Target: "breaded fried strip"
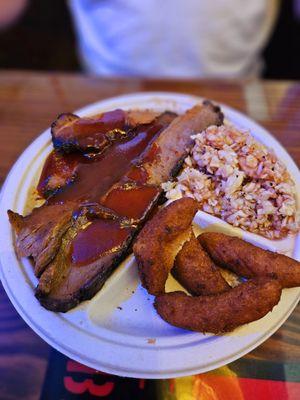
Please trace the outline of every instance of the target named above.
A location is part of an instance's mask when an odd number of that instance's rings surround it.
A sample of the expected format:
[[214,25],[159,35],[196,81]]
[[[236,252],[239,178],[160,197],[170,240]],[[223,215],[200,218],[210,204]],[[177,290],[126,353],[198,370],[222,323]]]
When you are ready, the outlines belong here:
[[189,296],[182,292],[175,292],[163,294],[157,297],[154,305],[159,315],[167,322],[178,327],[195,331],[216,333],[227,332],[232,330],[241,325],[260,319],[273,309],[274,306],[279,302],[281,294],[281,287],[277,280],[268,278],[255,278],[221,294],[196,297]]
[[232,271],[238,275],[248,278],[259,276],[265,276],[277,278],[284,289],[285,288],[300,286],[300,263],[293,259],[284,255],[261,249],[239,238],[226,235],[222,233],[208,232],[200,235],[198,239],[203,247],[214,261],[221,266]]
[[223,115],[219,107],[208,101],[204,101],[203,104],[198,104],[184,113],[184,114],[176,118],[156,141],[156,146],[164,151],[158,152],[154,160],[149,161],[149,163],[142,165],[150,178],[148,181],[149,184],[159,184],[170,179],[170,171],[173,171],[172,176],[176,175],[193,142],[191,135],[201,131],[211,125],[221,125],[223,121]]
[[186,289],[193,295],[204,295],[221,293],[231,288],[222,276],[217,266],[213,262],[197,240],[193,233],[192,234],[190,240],[185,243],[179,253],[177,254],[172,272],[173,275],[182,285]]
[[191,224],[198,207],[197,202],[190,198],[183,198],[173,202],[166,207],[161,209],[144,227],[138,236],[133,248],[134,254],[138,264],[138,269],[142,285],[147,289],[150,294],[157,295],[165,292],[165,282],[172,267],[177,253],[182,244],[188,239],[191,233]]

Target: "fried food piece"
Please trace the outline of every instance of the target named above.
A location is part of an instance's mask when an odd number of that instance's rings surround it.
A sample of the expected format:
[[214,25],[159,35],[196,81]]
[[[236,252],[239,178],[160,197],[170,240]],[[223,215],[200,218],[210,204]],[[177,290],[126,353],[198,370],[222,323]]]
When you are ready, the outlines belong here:
[[273,309],[274,306],[279,302],[281,294],[281,286],[277,280],[269,278],[260,277],[243,283],[236,287],[230,290],[220,294],[196,297],[189,296],[182,292],[175,292],[163,294],[156,298],[154,305],[159,315],[167,322],[178,327],[195,331],[204,332],[218,333],[231,331],[241,325],[260,319]]
[[230,270],[240,276],[248,278],[259,276],[273,277],[278,279],[283,288],[300,286],[300,263],[293,259],[284,255],[261,249],[239,238],[226,235],[222,233],[208,232],[200,235],[198,239],[203,247],[209,254],[212,259],[218,264],[223,267]]
[[150,294],[156,295],[164,293],[166,280],[171,269],[180,246],[188,239],[191,233],[191,223],[198,209],[198,205],[196,201],[190,198],[183,198],[173,202],[166,207],[161,209],[144,227],[138,236],[133,248],[134,254],[138,264],[138,269],[142,285],[147,289]]
[[186,289],[193,295],[206,295],[220,293],[230,289],[230,286],[222,276],[217,266],[213,262],[197,240],[193,233],[192,234],[190,240],[185,243],[179,253],[177,254],[172,272],[173,275],[182,285]]

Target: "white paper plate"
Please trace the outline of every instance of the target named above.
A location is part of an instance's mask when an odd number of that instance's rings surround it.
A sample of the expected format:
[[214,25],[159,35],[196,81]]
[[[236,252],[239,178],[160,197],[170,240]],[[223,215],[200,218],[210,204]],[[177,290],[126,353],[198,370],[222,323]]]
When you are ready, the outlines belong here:
[[[129,257],[115,272],[97,295],[66,314],[55,313],[45,310],[34,297],[34,291],[37,281],[33,274],[30,262],[26,259],[17,260],[13,246],[13,234],[5,211],[10,208],[22,214],[26,208],[26,204],[29,188],[36,184],[42,165],[51,148],[49,129],[38,137],[23,153],[13,167],[3,187],[0,209],[1,224],[0,241],[1,279],[6,292],[18,312],[34,331],[52,346],[71,358],[96,369],[123,376],[147,378],[163,378],[176,377],[208,371],[229,363],[249,352],[271,336],[284,322],[297,304],[300,294],[300,290],[296,288],[284,290],[279,304],[263,319],[244,326],[229,334],[220,336],[206,335],[178,329],[167,324],[157,315],[152,305],[154,299],[140,286],[133,257]],[[77,112],[80,116],[89,115],[116,108],[153,108],[162,111],[166,109],[182,112],[189,108],[201,99],[195,97],[171,93],[147,93],[123,96],[96,103],[86,107]],[[218,219],[199,212],[194,220],[198,226],[222,229],[241,235],[246,239],[272,251],[279,251],[299,259],[300,255],[300,238],[290,238],[280,241],[272,241],[231,228]],[[300,190],[300,175],[297,167],[287,153],[269,133],[244,115],[226,106],[221,106],[227,118],[238,126],[249,128],[254,136],[267,145],[273,148],[278,156],[287,166],[296,183],[298,195]],[[179,286],[171,277],[166,285],[169,290]]]

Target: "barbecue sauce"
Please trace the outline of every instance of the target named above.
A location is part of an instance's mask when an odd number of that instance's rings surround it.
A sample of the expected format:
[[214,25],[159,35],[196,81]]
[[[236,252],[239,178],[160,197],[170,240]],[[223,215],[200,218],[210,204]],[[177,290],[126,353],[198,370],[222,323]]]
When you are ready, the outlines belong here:
[[130,180],[128,181],[133,181],[139,184],[143,184],[147,182],[148,176],[149,178],[147,171],[142,167],[144,166],[137,166],[133,165],[128,173],[124,176],[123,180],[125,181]]
[[104,113],[99,116],[95,116],[92,118],[80,118],[73,114],[61,114],[52,126],[52,138],[55,148],[62,149],[66,152],[71,152],[76,151],[87,152],[91,151],[100,152],[110,144],[110,139],[114,139],[117,133],[125,134],[129,127],[126,125],[126,112],[118,109],[116,110]]
[[95,219],[84,230],[79,231],[72,243],[71,250],[71,261],[73,265],[80,266],[89,264],[104,255],[108,254],[112,254],[119,251],[129,237],[132,230],[130,227],[122,227],[119,221],[107,219]]
[[82,162],[82,163],[86,162],[85,156],[77,153],[63,154],[56,150],[53,150],[46,159],[39,181],[37,188],[38,194],[43,198],[47,198],[52,195],[63,187],[71,183],[75,179],[76,175],[76,170],[79,163]]
[[[158,123],[139,126],[135,131],[134,135],[115,142],[103,153],[90,160],[79,153],[72,154],[72,163],[77,163],[76,170],[76,176],[73,182],[63,188],[57,193],[48,199],[48,204],[61,204],[71,200],[80,203],[84,202],[97,201],[107,192],[110,187],[121,179],[130,168],[138,157],[161,130],[164,126]],[[44,187],[46,180],[53,172],[51,169],[51,162],[46,161],[41,177],[39,185],[40,188]]]
[[128,181],[133,181],[138,184],[145,184],[147,181],[149,176],[146,170],[143,166],[143,164],[147,163],[151,163],[159,156],[160,150],[156,143],[152,143],[147,149],[143,155],[142,162],[132,166],[123,179],[125,181],[130,180]]
[[123,130],[125,125],[126,117],[126,113],[122,110],[118,109],[116,110],[104,113],[98,118],[81,118],[76,121],[73,125],[74,133],[77,138],[91,138],[93,134],[101,133],[104,134],[117,129],[119,130]]
[[[99,204],[114,212],[115,217],[111,218],[95,214],[84,228],[78,231],[71,244],[69,256],[72,265],[76,267],[87,266],[97,260],[101,261],[101,257],[120,252],[132,238],[137,225],[144,218],[160,195],[161,191],[160,187],[147,185],[148,176],[143,167],[143,162],[153,162],[159,153],[159,147],[151,141],[171,122],[170,116],[162,122],[156,121],[152,123],[141,125],[134,129],[128,137],[117,137],[110,147],[100,154],[89,157],[80,153],[75,153],[63,156],[65,162],[64,171],[72,171],[73,181],[47,200],[47,204],[63,204],[71,200],[79,205],[90,203]],[[50,176],[55,174],[55,166],[51,160],[51,154],[44,167],[39,184],[40,189]]]
[[118,214],[118,215],[123,216],[135,221],[142,219],[149,209],[152,204],[160,194],[161,190],[160,188],[153,186],[137,186],[128,184],[126,185],[120,186],[112,189],[105,197],[101,203],[106,207],[109,208]]

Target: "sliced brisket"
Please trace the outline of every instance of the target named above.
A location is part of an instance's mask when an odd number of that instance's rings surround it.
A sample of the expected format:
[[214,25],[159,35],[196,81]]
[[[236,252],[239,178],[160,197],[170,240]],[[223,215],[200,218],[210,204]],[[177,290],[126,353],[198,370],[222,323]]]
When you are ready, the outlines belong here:
[[15,247],[19,257],[32,257],[34,261],[34,270],[36,276],[40,276],[48,264],[55,256],[59,248],[63,236],[70,226],[72,213],[77,205],[69,202],[63,205],[54,205],[48,206],[44,205],[33,210],[30,215],[24,217],[10,210],[8,212],[9,219],[16,233],[16,240]]
[[[64,312],[72,308],[82,300],[89,299],[97,292],[114,269],[130,250],[130,244],[158,200],[160,192],[160,183],[172,176],[174,169],[192,145],[191,135],[204,129],[209,125],[221,123],[222,119],[218,110],[209,104],[196,106],[189,113],[189,119],[185,115],[178,117],[150,143],[140,157],[128,171],[115,185],[100,198],[103,205],[113,210],[120,217],[109,221],[101,216],[88,223],[85,216],[79,217],[65,235],[60,250],[55,258],[41,277],[36,294],[42,305],[50,310]],[[183,138],[178,134],[183,131]],[[174,148],[176,153],[174,158]]]
[[[161,192],[160,184],[174,175],[192,144],[191,135],[213,125],[221,124],[223,117],[219,109],[210,103],[194,106],[185,114],[176,118],[174,114],[167,112],[151,120],[150,112],[131,114],[118,110],[93,118],[80,119],[76,116],[68,114],[60,117],[52,128],[54,146],[64,151],[90,149],[91,139],[99,155],[74,165],[64,165],[47,176],[55,181],[48,180],[48,189],[59,187],[60,190],[52,195],[44,206],[34,210],[29,216],[23,217],[10,211],[9,216],[17,234],[16,248],[20,256],[33,256],[36,265],[35,270],[37,275],[42,274],[35,294],[42,305],[50,310],[64,312],[76,306],[80,301],[91,298],[100,288],[117,265],[129,252],[132,241],[158,201]],[[138,115],[142,121],[153,121],[139,125],[130,131],[130,135],[114,137],[115,142],[102,152],[98,132],[116,133],[126,125],[138,121]]]
[[117,109],[115,110],[103,113],[97,116],[80,118],[76,114],[67,113],[61,114],[51,126],[51,132],[53,145],[55,149],[62,151],[66,153],[77,151],[84,153],[97,153],[101,152],[115,140],[121,137],[126,137],[132,128],[142,124],[150,124],[159,114],[149,110],[138,110],[126,111]]

